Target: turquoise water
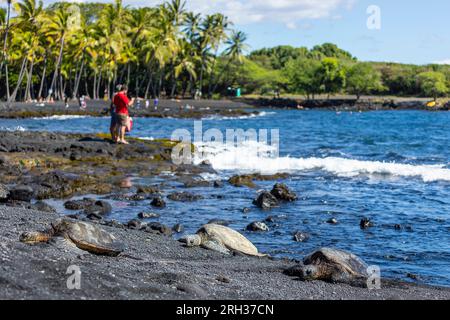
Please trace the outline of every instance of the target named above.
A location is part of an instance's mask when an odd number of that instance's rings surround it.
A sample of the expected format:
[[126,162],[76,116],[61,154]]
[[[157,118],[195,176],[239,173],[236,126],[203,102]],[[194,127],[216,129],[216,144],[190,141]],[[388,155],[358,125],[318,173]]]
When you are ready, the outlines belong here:
[[[253,208],[251,203],[258,190],[236,188],[226,185],[222,189],[196,188],[188,191],[204,195],[205,199],[191,204],[168,202],[168,207],[161,212],[160,222],[170,225],[181,222],[189,233],[214,217],[232,221],[231,227],[241,230],[252,221],[263,220],[269,215],[280,216],[267,233],[244,233],[261,251],[282,257],[301,258],[315,248],[322,246],[331,246],[350,251],[362,257],[367,263],[381,266],[382,275],[407,280],[407,273],[418,275],[421,282],[450,286],[450,224],[449,220],[450,194],[450,112],[439,113],[408,111],[355,113],[320,111],[266,111],[263,116],[238,119],[215,118],[203,120],[203,129],[216,128],[225,133],[225,129],[280,129],[280,153],[278,159],[256,158],[254,154],[256,146],[252,144],[230,149],[216,144],[205,144],[209,153],[204,155],[219,173],[206,179],[226,179],[233,174],[249,172],[288,172],[292,175],[285,181],[300,197],[300,201],[266,212]],[[0,128],[12,130],[41,130],[71,132],[108,132],[108,118],[52,118],[48,119],[0,120]],[[167,138],[176,129],[184,128],[193,132],[193,120],[157,119],[136,119],[132,136],[151,138]],[[116,202],[112,218],[126,221],[135,217],[138,212],[148,209],[148,203],[134,203]],[[297,230],[309,233],[311,237],[305,244],[292,241],[292,233]],[[375,222],[375,227],[365,230],[360,229],[359,222],[365,216]],[[257,182],[260,189],[272,187],[273,182]],[[336,218],[340,224],[332,225],[325,223],[329,218]],[[139,177],[146,183],[156,182],[157,178]],[[241,212],[245,206],[253,210],[245,215]],[[394,224],[402,224],[403,230],[394,230]]]

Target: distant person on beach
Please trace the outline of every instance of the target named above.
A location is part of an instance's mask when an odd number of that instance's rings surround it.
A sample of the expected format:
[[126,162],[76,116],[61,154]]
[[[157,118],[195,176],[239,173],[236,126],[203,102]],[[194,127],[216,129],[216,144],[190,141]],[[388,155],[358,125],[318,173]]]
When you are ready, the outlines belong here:
[[155,97],[154,102],[154,109],[157,110],[159,104],[159,100],[158,97]]
[[130,107],[134,104],[135,99],[133,97],[131,100],[127,97],[128,87],[125,85],[123,85],[118,93],[114,96],[113,103],[115,107],[116,112],[116,116],[117,126],[119,127],[118,132],[119,132],[118,136],[117,143],[124,144],[129,144],[125,139],[125,133],[127,129],[130,125],[130,119],[128,109]]
[[117,85],[116,90],[117,88],[117,92],[114,93],[113,98],[110,105],[110,113],[111,117],[110,128],[111,137],[112,141],[117,142],[119,134],[118,130],[119,130],[117,118],[116,107],[114,103],[114,101],[116,94],[122,90],[122,85]]

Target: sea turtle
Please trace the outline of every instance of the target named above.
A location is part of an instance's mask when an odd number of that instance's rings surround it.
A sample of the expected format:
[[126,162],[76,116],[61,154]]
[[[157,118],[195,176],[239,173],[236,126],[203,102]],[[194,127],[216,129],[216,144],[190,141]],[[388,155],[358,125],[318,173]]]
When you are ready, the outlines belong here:
[[51,228],[43,232],[25,232],[20,237],[21,242],[32,244],[36,243],[53,241],[57,244],[62,244],[66,249],[71,249],[75,251],[80,249],[98,255],[117,256],[124,251],[124,247],[121,243],[117,242],[115,236],[94,225],[84,222],[63,218],[51,223]]
[[195,235],[189,235],[179,240],[184,243],[189,247],[198,246],[225,254],[231,254],[232,252],[236,252],[251,256],[257,256],[262,257],[267,255],[260,254],[257,249],[250,241],[237,231],[225,226],[214,224],[207,224],[199,229]]
[[307,256],[303,261],[303,265],[297,265],[285,271],[286,274],[299,277],[303,280],[321,280],[334,283],[345,283],[359,285],[364,284],[368,277],[368,266],[360,258],[353,254],[340,250],[328,248],[322,248]]

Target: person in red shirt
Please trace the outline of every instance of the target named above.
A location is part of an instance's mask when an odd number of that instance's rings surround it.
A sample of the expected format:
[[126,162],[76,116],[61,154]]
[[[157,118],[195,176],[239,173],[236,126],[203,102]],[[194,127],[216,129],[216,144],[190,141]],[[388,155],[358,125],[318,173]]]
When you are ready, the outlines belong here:
[[115,107],[116,118],[116,122],[119,127],[119,133],[116,143],[127,144],[129,143],[125,139],[125,135],[126,129],[129,125],[129,120],[130,122],[128,108],[134,104],[135,99],[128,99],[127,94],[128,89],[126,85],[123,85],[120,91],[115,95],[113,99],[113,103]]

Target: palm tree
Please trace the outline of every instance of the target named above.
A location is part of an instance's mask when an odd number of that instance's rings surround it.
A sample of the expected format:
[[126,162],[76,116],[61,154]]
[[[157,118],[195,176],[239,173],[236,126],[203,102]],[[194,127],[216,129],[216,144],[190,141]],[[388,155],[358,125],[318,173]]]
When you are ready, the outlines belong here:
[[240,31],[234,31],[234,29],[230,37],[226,42],[227,47],[224,52],[224,56],[228,59],[228,61],[224,68],[224,72],[221,72],[212,92],[215,92],[220,82],[223,77],[223,75],[229,71],[229,67],[231,63],[236,62],[241,65],[244,59],[244,54],[247,49],[248,51],[248,45],[246,44],[247,36],[244,32]]
[[8,36],[10,29],[11,8],[13,1],[14,0],[6,0],[7,2],[6,24],[5,26],[4,39],[3,48],[2,61],[0,67],[0,76],[3,69],[3,66],[5,66],[5,80],[7,95],[7,100],[9,103],[10,97],[9,85],[8,70],[8,63],[7,61],[8,57],[7,52]]

